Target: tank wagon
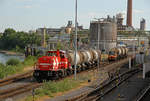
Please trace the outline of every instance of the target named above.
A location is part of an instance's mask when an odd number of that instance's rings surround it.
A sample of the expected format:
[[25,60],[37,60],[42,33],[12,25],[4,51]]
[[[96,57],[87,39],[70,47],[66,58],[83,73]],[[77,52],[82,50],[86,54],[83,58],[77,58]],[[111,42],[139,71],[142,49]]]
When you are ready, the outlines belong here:
[[113,61],[127,57],[128,53],[128,49],[125,47],[118,47],[116,48],[112,48],[109,52],[108,60],[110,61],[114,60]]
[[[59,50],[55,51],[48,51],[46,56],[44,56],[40,57],[35,65],[34,69],[34,73],[33,74],[34,78],[38,81],[42,81],[44,79],[54,79],[62,77],[64,77],[73,73],[74,71],[74,67],[75,63],[74,56],[75,58],[74,52],[69,52],[67,53],[63,51]],[[98,58],[100,58],[101,52],[102,51],[96,50],[87,50],[83,51],[78,51],[76,55],[77,65],[77,72],[79,72],[86,69],[90,68],[97,65]]]

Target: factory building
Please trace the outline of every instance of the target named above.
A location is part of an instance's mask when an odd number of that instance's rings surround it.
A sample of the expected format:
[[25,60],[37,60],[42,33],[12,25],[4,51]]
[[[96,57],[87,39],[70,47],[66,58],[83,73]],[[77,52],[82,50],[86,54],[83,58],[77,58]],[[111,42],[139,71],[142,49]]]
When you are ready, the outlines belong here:
[[63,28],[40,28],[35,31],[40,35],[43,35],[44,33],[44,29],[46,29],[46,34],[49,35],[53,35],[62,33],[66,30]]
[[122,13],[118,13],[117,15],[116,13],[117,25],[121,25],[119,26],[123,25],[123,22],[124,18]]
[[125,36],[118,36],[117,38],[117,42],[120,43],[121,42],[125,44],[126,44],[127,48],[129,46],[135,47],[134,48],[138,47],[142,47],[144,44],[144,47],[148,48],[149,46],[149,41],[148,37],[144,36],[129,36],[131,37]]
[[122,24],[124,23],[123,22],[124,18],[122,13],[118,13],[117,15],[116,13],[117,26],[117,30],[126,30],[127,26]]
[[[46,29],[46,34],[48,35],[52,35],[53,36],[57,34],[72,34],[70,33],[75,32],[75,28],[72,23],[73,22],[69,20],[67,26],[66,27],[56,28],[38,28],[36,31],[37,34],[42,35],[44,34],[44,29]],[[83,27],[84,26],[79,26],[79,24],[77,24],[77,28],[79,32],[80,31],[84,30]]]
[[140,22],[140,30],[144,31],[146,27],[146,22],[144,18],[142,18]]
[[132,25],[132,0],[128,0],[127,5],[127,16],[126,25],[123,25],[123,21],[124,17],[123,19],[123,14],[120,13],[116,15],[117,21],[117,29],[118,31],[122,31],[127,30],[125,31],[130,31],[134,30],[133,26]]
[[[109,49],[116,47],[117,32],[117,28],[116,19],[115,17],[111,18],[108,16],[108,17],[101,20],[100,19],[97,21],[91,21],[90,26],[90,36],[89,34],[90,39],[90,43],[92,47],[96,48],[98,46],[98,42],[99,44],[100,50],[104,50],[109,51]],[[99,43],[98,40],[98,35],[99,37]]]
[[131,31],[135,28],[131,27],[133,26],[123,25],[123,22],[124,18],[122,13],[118,13],[117,15],[116,13],[117,26],[117,30],[120,31]]

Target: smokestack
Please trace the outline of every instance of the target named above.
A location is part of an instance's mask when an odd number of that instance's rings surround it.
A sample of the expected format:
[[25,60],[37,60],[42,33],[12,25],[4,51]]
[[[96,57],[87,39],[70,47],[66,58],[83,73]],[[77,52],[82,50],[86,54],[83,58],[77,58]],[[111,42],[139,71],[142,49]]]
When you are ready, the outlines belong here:
[[132,26],[132,0],[128,0],[127,11],[127,26],[133,27]]

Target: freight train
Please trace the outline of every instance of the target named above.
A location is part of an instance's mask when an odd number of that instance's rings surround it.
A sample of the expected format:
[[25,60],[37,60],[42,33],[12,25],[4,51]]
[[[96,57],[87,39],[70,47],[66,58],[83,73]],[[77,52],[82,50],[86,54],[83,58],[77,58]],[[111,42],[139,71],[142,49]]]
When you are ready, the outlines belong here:
[[[75,56],[73,51],[71,52],[67,52],[59,50],[55,51],[48,51],[46,55],[39,58],[36,64],[35,63],[34,71],[33,75],[36,80],[41,82],[43,80],[48,79],[48,80],[60,78],[64,77],[68,75],[70,75],[74,72],[75,60],[74,61]],[[87,69],[91,68],[98,65],[98,60],[103,60],[101,56],[101,51],[99,50],[89,49],[91,50],[78,51],[76,55],[77,68],[77,72],[83,71]],[[115,48],[117,49],[112,49],[109,53],[111,54],[108,54],[108,60],[115,60],[126,57],[127,55],[127,49],[125,48]]]

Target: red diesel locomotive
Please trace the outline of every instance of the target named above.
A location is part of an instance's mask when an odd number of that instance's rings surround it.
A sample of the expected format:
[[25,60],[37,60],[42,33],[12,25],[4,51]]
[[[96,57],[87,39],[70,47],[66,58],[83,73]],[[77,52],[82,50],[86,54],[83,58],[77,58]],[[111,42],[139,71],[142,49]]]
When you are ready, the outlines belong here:
[[48,51],[46,56],[44,56],[39,58],[37,63],[35,64],[33,76],[35,77],[35,79],[39,81],[39,80],[48,79],[52,79],[50,78],[48,77],[62,77],[68,75],[66,74],[71,74],[72,70],[71,72],[71,66],[69,62],[67,57],[65,56],[65,52],[61,51]]

